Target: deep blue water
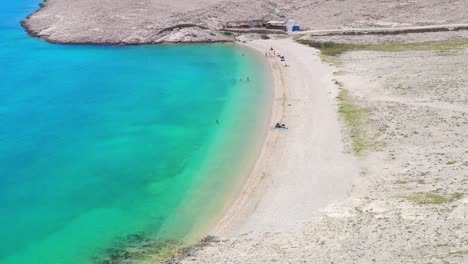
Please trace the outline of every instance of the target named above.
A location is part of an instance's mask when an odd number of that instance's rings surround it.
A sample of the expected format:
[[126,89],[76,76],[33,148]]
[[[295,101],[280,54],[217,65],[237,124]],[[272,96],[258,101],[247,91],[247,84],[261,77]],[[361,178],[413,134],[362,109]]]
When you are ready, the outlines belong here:
[[[130,247],[144,252],[135,260],[148,259],[200,228],[221,208],[222,202],[234,187],[242,166],[247,166],[255,148],[261,141],[261,132],[265,124],[267,95],[262,62],[251,51],[230,45],[140,46],[72,46],[54,45],[28,36],[18,23],[39,6],[36,0],[19,0],[2,3],[0,14],[0,235],[0,264],[73,264],[102,263]],[[244,81],[247,75],[252,81]],[[165,239],[176,241],[169,244]]]

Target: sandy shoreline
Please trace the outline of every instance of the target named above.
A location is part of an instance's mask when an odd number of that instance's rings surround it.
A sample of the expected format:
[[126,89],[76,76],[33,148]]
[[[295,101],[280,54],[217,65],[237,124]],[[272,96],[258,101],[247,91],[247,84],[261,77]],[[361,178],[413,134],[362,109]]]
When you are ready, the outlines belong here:
[[[274,80],[274,96],[270,124],[274,124],[274,120],[280,120],[290,128],[285,131],[275,130],[270,126],[260,154],[250,174],[244,183],[242,188],[228,204],[222,216],[209,234],[217,236],[230,236],[252,232],[274,232],[287,230],[319,216],[321,209],[331,202],[345,198],[351,187],[351,183],[356,171],[353,156],[343,153],[340,131],[337,115],[331,100],[335,93],[331,79],[332,68],[321,63],[316,52],[312,49],[296,43],[289,39],[281,40],[258,40],[250,42],[246,45],[265,55],[271,46],[278,52],[286,57],[288,67],[275,56],[268,57]],[[333,164],[342,164],[338,168]]]
[[[468,41],[454,40],[446,34],[406,36],[406,40],[415,42],[448,39],[431,45],[423,44],[403,44],[394,50],[359,50],[322,58],[337,64],[336,69],[322,64],[315,50],[288,40],[254,41],[247,43],[263,52],[271,45],[286,58],[289,68],[274,58],[272,64],[277,66],[275,76],[281,80],[283,97],[275,95],[275,103],[283,106],[281,116],[290,129],[286,131],[270,131],[270,136],[255,167],[241,192],[211,234],[216,237],[184,258],[172,263],[414,263],[465,263],[468,258],[466,219],[468,215],[467,176],[467,85],[467,70]],[[355,39],[351,37],[341,41],[377,42],[381,39]],[[343,153],[344,148],[352,152],[355,157]],[[356,145],[364,148],[362,152],[356,152]],[[340,123],[336,118],[340,112]]]
[[[267,154],[272,151],[272,145],[277,139],[279,134],[277,130],[273,130],[272,125],[278,118],[276,117],[283,117],[284,113],[284,103],[285,91],[284,81],[281,75],[280,66],[276,60],[265,58],[266,62],[268,65],[271,76],[273,78],[268,85],[272,85],[272,96],[271,109],[268,118],[268,126],[262,146],[248,174],[245,176],[240,185],[240,189],[233,194],[230,200],[226,202],[224,209],[215,225],[210,229],[209,234],[217,235],[222,234],[232,225],[234,220],[242,209],[251,198],[252,192],[258,185],[261,180],[261,176],[258,171],[265,159]],[[242,45],[256,52],[261,56],[264,51],[262,48],[249,45]]]

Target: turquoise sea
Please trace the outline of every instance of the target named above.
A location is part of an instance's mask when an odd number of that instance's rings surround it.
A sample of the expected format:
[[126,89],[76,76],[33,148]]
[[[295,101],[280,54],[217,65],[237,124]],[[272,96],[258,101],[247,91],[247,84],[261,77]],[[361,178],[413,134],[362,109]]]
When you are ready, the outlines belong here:
[[17,0],[3,2],[0,11],[0,236],[0,264],[85,264],[128,263],[144,263],[182,244],[198,239],[213,221],[249,169],[261,145],[268,117],[270,96],[268,88],[266,67],[261,57],[249,50],[229,44],[170,46],[67,46],[50,44],[28,36],[18,23],[38,7],[38,0]]

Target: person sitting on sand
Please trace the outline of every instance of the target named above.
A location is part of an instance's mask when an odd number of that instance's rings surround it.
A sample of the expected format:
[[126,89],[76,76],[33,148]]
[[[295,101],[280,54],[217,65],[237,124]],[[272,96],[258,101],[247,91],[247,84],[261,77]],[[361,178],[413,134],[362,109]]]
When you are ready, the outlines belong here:
[[281,125],[280,121],[276,121],[275,124],[275,129],[282,127],[281,126]]
[[279,129],[281,130],[288,129],[285,125],[284,123],[283,125],[280,121],[276,121],[275,124],[275,129]]

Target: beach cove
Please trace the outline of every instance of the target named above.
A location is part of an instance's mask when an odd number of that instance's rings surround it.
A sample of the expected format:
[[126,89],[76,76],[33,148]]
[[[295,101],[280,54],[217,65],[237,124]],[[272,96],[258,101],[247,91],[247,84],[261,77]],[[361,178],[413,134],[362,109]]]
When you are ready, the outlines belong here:
[[68,46],[54,45],[29,37],[18,23],[37,8],[38,1],[8,3],[1,12],[0,58],[2,74],[0,118],[0,160],[1,204],[0,235],[6,239],[0,245],[0,264],[47,263],[109,263],[113,261],[133,260],[144,263],[169,253],[175,248],[200,239],[215,222],[226,202],[241,185],[261,148],[270,117],[269,68],[260,54],[246,48],[228,44],[169,46]]
[[[194,263],[435,263],[467,263],[468,249],[466,238],[467,198],[467,94],[467,22],[466,1],[392,1],[350,0],[346,1],[210,0],[139,1],[119,0],[111,2],[80,0],[48,0],[41,8],[23,20],[22,25],[29,34],[53,43],[82,44],[129,44],[235,42],[254,50],[261,61],[268,61],[273,83],[273,100],[266,103],[268,114],[258,120],[266,121],[266,128],[257,131],[267,133],[257,142],[258,150],[252,152],[250,165],[240,166],[230,159],[230,168],[245,169],[238,172],[230,194],[219,200],[217,213],[203,221],[194,221],[185,213],[201,208],[188,203],[169,219],[187,220],[201,230],[183,245],[165,239],[149,240],[139,234],[132,235],[122,247],[113,247],[104,263],[127,261],[141,263],[144,258],[133,258],[143,250],[147,253],[173,245],[167,264]],[[269,25],[283,25],[292,18],[302,30],[290,33],[268,30]],[[219,144],[208,144],[213,147],[221,146],[220,153],[230,153]],[[245,145],[237,144],[235,150],[246,149]],[[210,196],[212,191],[205,191],[204,197]],[[204,185],[194,185],[194,191]],[[151,264],[155,258],[146,258]],[[247,114],[257,113],[254,108]]]

